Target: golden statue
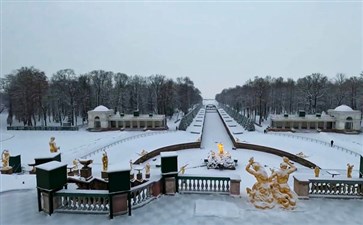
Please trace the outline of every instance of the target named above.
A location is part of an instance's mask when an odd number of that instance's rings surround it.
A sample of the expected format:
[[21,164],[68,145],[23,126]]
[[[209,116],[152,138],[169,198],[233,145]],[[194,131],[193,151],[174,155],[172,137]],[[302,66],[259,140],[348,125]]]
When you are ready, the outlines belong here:
[[187,164],[183,166],[182,166],[179,172],[179,173],[183,175],[185,173],[186,167],[189,165]]
[[50,148],[50,152],[53,153],[57,152],[60,148],[61,147],[57,147],[55,141],[55,137],[51,137],[50,140],[49,144]]
[[224,147],[222,143],[218,143],[219,155],[223,155],[224,153]]
[[103,171],[107,171],[108,167],[108,158],[107,153],[108,152],[104,151],[102,158]]
[[2,155],[2,165],[3,169],[8,168],[9,166],[9,164],[10,154],[8,150],[3,150]]
[[347,167],[347,178],[352,178],[352,172],[354,165],[350,165],[348,162]]
[[267,173],[263,167],[258,163],[254,161],[254,157],[250,158],[249,162],[246,167],[246,171],[254,176],[255,176],[257,182],[252,186],[252,190],[251,188],[246,188],[246,189],[249,199],[250,202],[253,203],[256,208],[264,209],[269,208],[274,208],[274,203],[273,205],[274,199],[271,190],[269,182],[269,178]]
[[146,163],[145,168],[145,174],[150,174],[150,169],[151,167],[149,163]]
[[78,170],[78,161],[79,160],[75,159],[73,161],[73,170]]
[[314,171],[315,177],[319,177],[320,172],[320,168],[317,166],[315,166]]
[[138,153],[138,155],[143,156],[149,153],[147,151],[143,149],[141,153]]
[[273,171],[270,177],[271,184],[273,195],[278,204],[287,209],[288,208],[293,208],[296,204],[297,195],[294,192],[290,190],[290,188],[288,184],[289,175],[297,170],[297,168],[291,163],[287,157],[283,157],[283,161],[280,165],[280,169],[277,171]]

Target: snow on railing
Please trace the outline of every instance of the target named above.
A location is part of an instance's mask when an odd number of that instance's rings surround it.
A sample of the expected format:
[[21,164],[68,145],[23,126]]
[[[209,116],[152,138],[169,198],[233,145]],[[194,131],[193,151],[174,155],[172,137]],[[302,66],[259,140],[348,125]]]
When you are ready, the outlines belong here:
[[91,151],[80,157],[80,158],[85,159],[100,152],[101,151],[106,150],[109,148],[119,144],[122,143],[140,138],[147,137],[149,136],[163,134],[173,132],[177,132],[175,131],[159,131],[155,132],[150,132],[137,135],[125,138],[122,139],[111,143],[97,148]]
[[179,192],[184,193],[188,193],[186,192],[193,193],[198,192],[198,193],[202,192],[209,193],[213,192],[214,193],[229,193],[230,191],[230,178],[228,177],[212,177],[192,176],[178,176],[178,186]]
[[363,189],[361,188],[363,184],[363,180],[357,179],[336,180],[332,179],[331,180],[323,179],[310,179],[309,182],[309,195],[310,197],[319,196],[335,196],[358,197],[363,197]]
[[[299,139],[303,140],[317,143],[327,146],[331,146],[331,144],[327,142],[312,138],[299,136],[295,135],[281,133],[277,133],[269,132],[267,133],[270,134],[287,137],[295,139]],[[360,154],[356,152],[340,146],[334,144],[332,147],[334,149],[340,150],[347,153],[353,154],[356,156],[360,156]]]

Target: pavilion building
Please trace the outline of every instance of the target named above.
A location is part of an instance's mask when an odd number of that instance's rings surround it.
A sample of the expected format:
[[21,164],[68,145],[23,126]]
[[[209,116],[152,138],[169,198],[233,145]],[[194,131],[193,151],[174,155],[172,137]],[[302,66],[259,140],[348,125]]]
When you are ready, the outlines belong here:
[[166,119],[165,115],[151,114],[140,114],[136,111],[132,114],[115,113],[114,110],[108,108],[104,106],[100,105],[95,108],[94,110],[88,111],[88,128],[91,130],[116,130],[120,129],[141,130],[139,129],[148,130],[158,130],[167,129]]
[[294,129],[298,130],[307,129],[312,129],[326,131],[344,132],[348,133],[353,132],[353,133],[360,132],[361,130],[362,113],[358,110],[354,110],[344,104],[333,109],[329,109],[327,113],[311,115],[306,115],[304,111],[299,111],[299,115],[292,115],[288,114],[276,115],[272,116],[270,126],[272,129],[279,130],[279,129],[284,130]]

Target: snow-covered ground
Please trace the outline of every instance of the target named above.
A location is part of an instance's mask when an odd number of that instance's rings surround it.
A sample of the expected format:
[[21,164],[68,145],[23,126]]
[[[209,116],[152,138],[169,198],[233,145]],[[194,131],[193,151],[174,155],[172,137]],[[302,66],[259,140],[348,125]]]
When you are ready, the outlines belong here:
[[[203,223],[214,224],[238,224],[245,220],[250,224],[278,224],[289,222],[289,224],[300,224],[306,221],[311,224],[329,221],[329,224],[359,224],[363,219],[361,212],[363,205],[363,200],[337,200],[315,199],[304,201],[299,201],[298,207],[294,212],[277,210],[267,211],[259,211],[247,203],[245,188],[253,185],[255,181],[253,176],[249,175],[244,168],[251,156],[264,165],[268,173],[270,168],[277,168],[282,161],[281,157],[265,153],[242,149],[232,150],[232,144],[217,113],[208,112],[204,109],[199,113],[200,117],[194,120],[186,132],[172,130],[165,132],[156,131],[138,132],[122,131],[100,132],[89,132],[82,129],[78,131],[6,131],[6,115],[0,114],[1,132],[0,139],[1,149],[8,149],[12,155],[21,154],[22,165],[30,169],[26,164],[32,162],[35,156],[49,155],[49,138],[55,135],[57,145],[61,147],[62,161],[71,165],[73,158],[89,158],[94,160],[92,166],[93,176],[100,177],[102,150],[106,148],[109,158],[109,168],[124,166],[128,166],[129,160],[136,160],[142,150],[150,151],[168,145],[195,141],[202,136],[198,133],[203,128],[198,125],[204,124],[204,130],[202,138],[202,148],[178,151],[178,167],[188,164],[186,174],[196,174],[226,176],[234,176],[239,175],[241,179],[241,198],[233,198],[228,196],[178,195],[174,197],[163,196],[147,205],[133,211],[133,217],[121,216],[109,221],[105,216],[65,214],[55,213],[51,217],[37,211],[35,184],[35,176],[26,174],[0,175],[0,200],[1,207],[0,224],[77,224],[81,223],[94,224],[113,224],[117,223],[132,224],[198,224]],[[340,179],[345,177],[346,163],[355,164],[353,176],[358,178],[359,157],[335,148],[306,139],[287,136],[263,133],[263,128],[257,128],[257,132],[250,132],[246,131],[233,121],[229,123],[237,125],[229,128],[236,133],[235,137],[248,143],[270,146],[296,154],[302,152],[312,161],[323,168],[322,176],[329,176],[324,172],[328,169],[334,169],[341,172]],[[238,166],[236,170],[209,170],[203,165],[203,161],[211,150],[217,151],[217,142],[223,143],[225,150],[230,152],[233,158],[238,159]],[[300,135],[328,142],[334,137],[335,144],[356,152],[362,152],[363,134],[354,135],[333,134],[329,133],[299,134],[295,133],[290,135]],[[150,161],[152,175],[160,175],[160,169],[155,166],[160,163],[160,156]],[[312,170],[297,164],[296,175],[313,176]],[[168,126],[172,128],[178,125],[170,120]],[[9,191],[18,189],[30,189],[25,191]],[[289,184],[292,186],[292,176]],[[163,208],[168,209],[162,213]]]

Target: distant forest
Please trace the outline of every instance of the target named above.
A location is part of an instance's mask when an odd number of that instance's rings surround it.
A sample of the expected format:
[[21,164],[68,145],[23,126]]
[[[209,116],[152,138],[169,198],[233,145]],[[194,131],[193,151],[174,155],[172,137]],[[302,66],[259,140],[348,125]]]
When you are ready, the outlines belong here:
[[0,91],[2,103],[2,110],[6,107],[9,113],[7,123],[11,126],[14,119],[20,121],[26,126],[36,126],[41,124],[47,126],[48,121],[60,123],[67,121],[73,125],[77,123],[77,118],[81,117],[82,121],[86,121],[88,116],[87,112],[99,105],[103,105],[118,112],[131,113],[135,110],[145,113],[165,114],[170,117],[176,111],[183,111],[185,114],[194,105],[202,102],[201,92],[194,85],[193,81],[188,77],[181,77],[174,80],[170,79],[163,75],[153,75],[146,77],[137,75],[129,76],[123,73],[116,73],[111,71],[95,70],[85,74],[78,75],[71,69],[59,70],[48,79],[44,71],[31,67],[23,67],[1,79]]
[[319,113],[336,107],[343,104],[350,106],[353,109],[363,111],[363,72],[358,76],[354,76],[348,77],[344,74],[340,73],[330,80],[324,75],[319,73],[315,73],[306,76],[295,81],[289,78],[285,79],[281,77],[277,78],[272,78],[268,76],[264,78],[260,77],[256,77],[252,80],[248,80],[244,85],[231,88],[225,89],[220,93],[216,95],[216,100],[221,103],[228,105],[248,117],[256,119],[256,115],[260,115],[258,123],[261,123],[262,120],[267,118],[269,114],[291,113],[295,113],[299,110],[304,110],[308,113]]

